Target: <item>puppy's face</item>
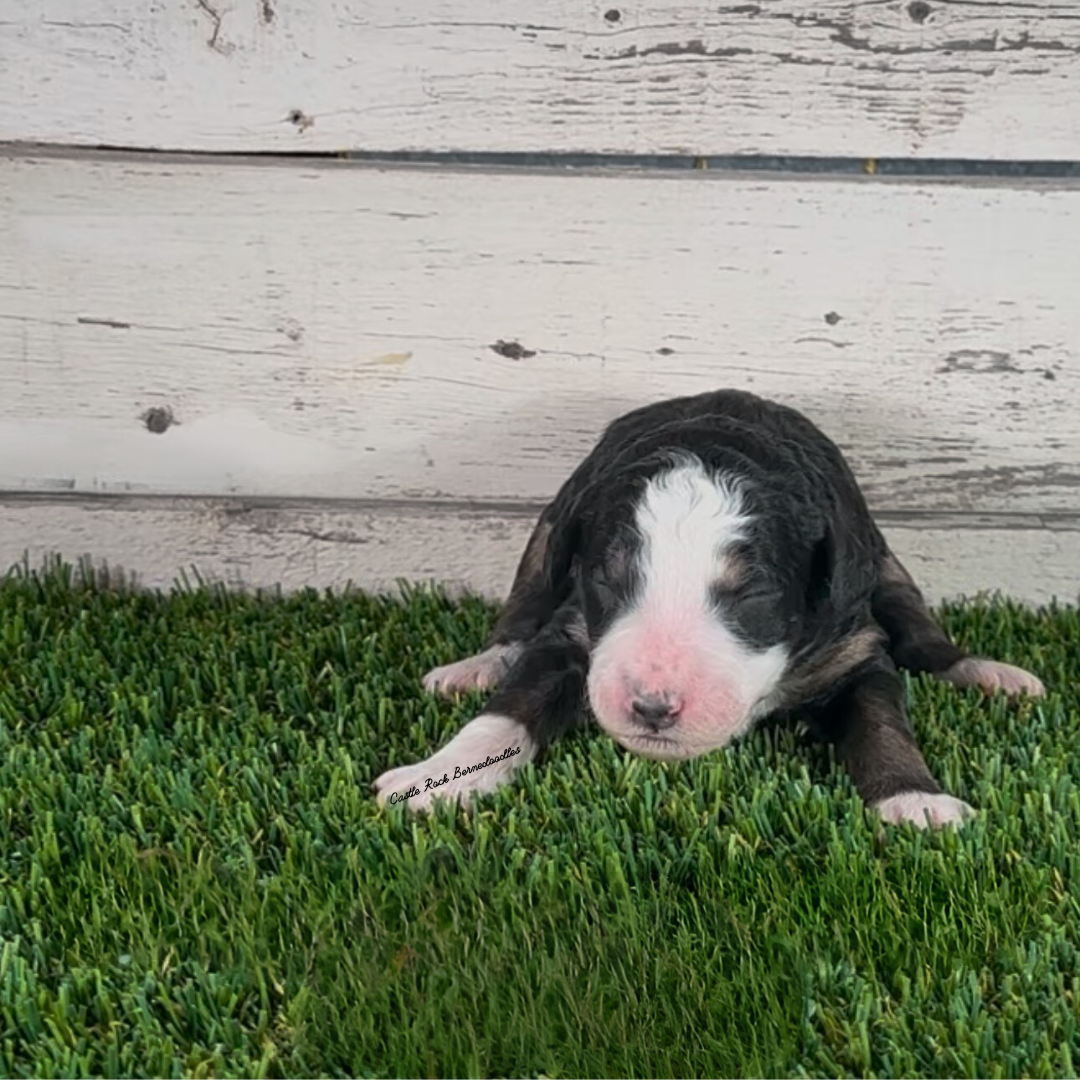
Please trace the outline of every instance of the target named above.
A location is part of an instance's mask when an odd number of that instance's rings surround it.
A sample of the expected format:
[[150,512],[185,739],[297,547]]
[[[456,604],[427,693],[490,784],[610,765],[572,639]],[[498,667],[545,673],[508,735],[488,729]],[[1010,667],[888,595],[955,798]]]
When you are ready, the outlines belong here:
[[[588,683],[589,702],[600,724],[621,745],[644,756],[665,759],[691,758],[724,745],[777,707],[779,691],[802,616],[798,573],[778,564],[775,520],[765,524],[774,531],[768,536],[750,509],[744,485],[710,474],[699,461],[688,457],[653,473],[630,497],[614,502],[593,542],[580,555],[578,574],[581,603],[593,648]],[[781,546],[800,563],[806,561],[785,542]]]

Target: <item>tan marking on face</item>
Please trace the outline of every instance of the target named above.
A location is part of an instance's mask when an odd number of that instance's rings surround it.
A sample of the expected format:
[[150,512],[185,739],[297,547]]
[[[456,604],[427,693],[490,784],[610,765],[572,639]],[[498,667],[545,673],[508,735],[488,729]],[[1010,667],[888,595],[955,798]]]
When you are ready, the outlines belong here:
[[587,627],[583,616],[578,612],[573,620],[568,623],[566,630],[568,637],[577,644],[586,649],[590,649],[590,641]]
[[746,560],[733,552],[728,552],[721,561],[721,569],[714,584],[724,589],[735,589],[746,581],[749,569]]

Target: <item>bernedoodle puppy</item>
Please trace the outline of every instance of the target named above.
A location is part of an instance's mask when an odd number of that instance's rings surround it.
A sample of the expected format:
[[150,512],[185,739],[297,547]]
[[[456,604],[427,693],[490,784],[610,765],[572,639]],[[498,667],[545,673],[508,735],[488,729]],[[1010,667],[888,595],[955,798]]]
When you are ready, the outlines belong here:
[[496,789],[583,716],[585,698],[601,727],[624,748],[646,757],[669,760],[693,758],[726,745],[765,719],[797,712],[816,735],[834,745],[863,799],[889,821],[938,826],[963,820],[972,808],[942,791],[923,759],[907,717],[899,667],[990,692],[1044,694],[1040,680],[1020,668],[965,654],[932,619],[918,588],[886,544],[839,449],[801,413],[745,392],[726,390],[652,404],[615,420],[538,519],[487,651],[428,673],[424,686],[446,694],[480,687],[496,690],[483,713],[428,759],[390,770],[374,781],[380,800],[428,810],[435,799],[455,800]]

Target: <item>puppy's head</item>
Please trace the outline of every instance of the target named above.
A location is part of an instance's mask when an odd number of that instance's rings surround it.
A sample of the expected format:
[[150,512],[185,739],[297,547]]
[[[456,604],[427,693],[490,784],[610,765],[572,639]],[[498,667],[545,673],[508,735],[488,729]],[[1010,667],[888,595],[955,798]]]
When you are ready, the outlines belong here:
[[799,520],[797,507],[760,491],[751,476],[707,469],[698,458],[675,458],[601,497],[577,560],[578,589],[592,648],[588,689],[589,702],[601,726],[624,747],[645,756],[666,759],[690,758],[726,744],[780,704],[782,686],[818,585],[816,525]]

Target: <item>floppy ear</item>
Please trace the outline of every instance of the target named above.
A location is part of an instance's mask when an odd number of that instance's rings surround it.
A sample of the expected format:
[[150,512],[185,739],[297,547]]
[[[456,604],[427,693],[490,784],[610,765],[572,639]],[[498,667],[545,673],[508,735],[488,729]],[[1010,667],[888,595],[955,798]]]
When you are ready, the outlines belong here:
[[848,525],[842,524],[834,511],[825,516],[823,534],[815,547],[812,557],[808,600],[812,608],[827,604],[834,614],[842,618],[869,601],[875,582],[875,562],[873,553]]
[[544,566],[545,577],[553,589],[559,591],[563,585],[569,584],[573,569],[580,550],[583,526],[576,501],[573,505],[569,506],[552,521]]
[[573,490],[565,486],[543,511],[530,537],[518,566],[512,588],[493,632],[492,643],[521,642],[530,640],[552,617],[572,588],[572,565],[580,543],[581,525],[577,511],[578,501]]

